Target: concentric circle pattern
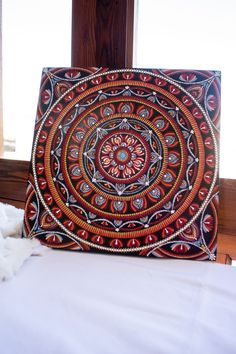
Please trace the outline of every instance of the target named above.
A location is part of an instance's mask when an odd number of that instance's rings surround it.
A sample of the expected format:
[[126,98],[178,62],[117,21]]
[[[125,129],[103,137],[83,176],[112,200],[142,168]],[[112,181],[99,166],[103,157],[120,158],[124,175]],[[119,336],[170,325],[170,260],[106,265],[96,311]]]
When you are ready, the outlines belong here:
[[25,237],[37,237],[43,243],[52,247],[149,256],[215,260],[217,223],[218,177],[219,94],[220,76],[218,72],[194,71],[125,69],[121,70],[111,70],[104,68],[59,68],[57,69],[45,69],[43,73],[32,155],[32,168],[29,178],[24,227]]

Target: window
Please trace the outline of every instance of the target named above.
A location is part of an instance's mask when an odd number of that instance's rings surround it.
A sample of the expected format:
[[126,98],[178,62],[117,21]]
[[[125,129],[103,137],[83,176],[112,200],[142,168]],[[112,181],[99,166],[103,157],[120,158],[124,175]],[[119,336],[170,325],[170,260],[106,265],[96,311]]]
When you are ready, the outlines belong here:
[[234,107],[235,95],[235,87],[236,75],[235,71],[236,53],[235,39],[236,31],[236,4],[235,0],[200,0],[196,1],[182,0],[170,0],[166,1],[156,0],[138,0],[137,5],[136,44],[136,48],[134,56],[134,67],[142,67],[188,69],[219,70],[222,72],[222,100],[221,123],[221,137],[220,152],[221,156],[220,169],[220,177],[231,178],[236,178],[236,165],[235,161],[236,151],[235,137],[236,127],[236,115]]
[[42,68],[45,67],[71,66],[71,14],[72,12],[70,0],[42,0],[38,1],[26,0],[2,0],[2,51],[3,61],[2,65],[3,79],[3,122],[4,144],[4,156],[10,158],[14,158],[26,160],[30,159],[33,132]]
[[[236,0],[200,0],[196,2],[187,0],[136,0],[137,17],[135,34],[136,44],[133,67],[140,67],[215,69],[222,71],[222,104],[221,127],[221,143],[220,150],[221,156],[220,177],[236,178],[236,172],[234,135],[236,130],[236,121],[233,104],[234,100],[234,85],[235,77],[233,64],[236,60],[235,34],[236,30]],[[42,67],[47,66],[70,66],[71,40],[71,0],[42,0],[38,2],[27,0],[2,0],[3,14],[3,113],[5,156],[22,159],[29,159],[31,148],[35,115]]]

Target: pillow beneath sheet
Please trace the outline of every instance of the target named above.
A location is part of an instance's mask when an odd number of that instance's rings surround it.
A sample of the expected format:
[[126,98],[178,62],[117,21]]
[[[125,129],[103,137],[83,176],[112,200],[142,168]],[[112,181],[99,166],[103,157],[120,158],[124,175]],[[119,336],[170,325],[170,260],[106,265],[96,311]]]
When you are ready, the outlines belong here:
[[24,236],[38,239],[45,245],[55,248],[145,256],[168,257],[203,260],[215,260],[216,250],[219,158],[218,152],[220,99],[220,73],[215,71],[137,69],[110,70],[106,68],[52,68],[43,70],[35,128],[25,210]]

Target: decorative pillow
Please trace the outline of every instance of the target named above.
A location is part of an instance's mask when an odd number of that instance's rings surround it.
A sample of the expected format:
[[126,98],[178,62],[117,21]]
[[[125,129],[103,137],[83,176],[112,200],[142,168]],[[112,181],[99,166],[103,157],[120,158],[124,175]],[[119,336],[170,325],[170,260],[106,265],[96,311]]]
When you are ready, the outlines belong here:
[[215,71],[136,69],[110,70],[106,68],[55,68],[43,70],[36,122],[25,210],[24,236],[39,239],[42,244],[55,248],[145,256],[168,257],[203,260],[215,260],[216,250],[219,158],[218,151],[220,101],[220,73]]

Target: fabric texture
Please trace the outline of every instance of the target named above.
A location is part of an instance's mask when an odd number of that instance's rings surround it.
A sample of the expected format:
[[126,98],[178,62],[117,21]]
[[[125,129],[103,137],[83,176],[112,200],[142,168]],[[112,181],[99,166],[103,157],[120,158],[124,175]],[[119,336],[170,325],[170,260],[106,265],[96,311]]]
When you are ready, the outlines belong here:
[[5,354],[76,354],[80,353],[95,354],[196,354],[202,353],[234,354],[236,346],[235,326],[236,320],[236,268],[209,262],[158,259],[91,254],[92,253],[49,250],[43,257],[31,257],[12,280],[0,284],[0,315],[1,352]]
[[48,246],[55,248],[147,256],[180,258],[198,260],[215,260],[216,250],[218,191],[219,193],[218,173],[219,159],[218,152],[220,97],[220,73],[214,71],[136,69],[110,70],[106,68],[52,68],[43,71],[32,153],[31,171],[29,177],[25,214],[24,237],[35,237]]
[[24,213],[23,209],[18,209],[8,204],[0,203],[0,281],[9,279],[13,277],[22,265],[26,259],[30,257],[33,254],[37,254],[42,251],[42,247],[39,247],[40,245],[39,241],[35,239],[31,240],[21,238],[22,234],[23,217]]

